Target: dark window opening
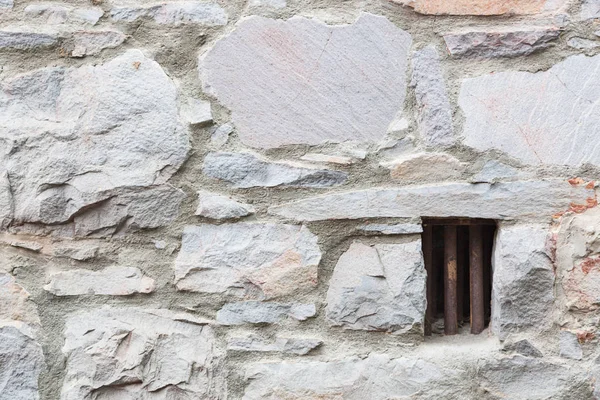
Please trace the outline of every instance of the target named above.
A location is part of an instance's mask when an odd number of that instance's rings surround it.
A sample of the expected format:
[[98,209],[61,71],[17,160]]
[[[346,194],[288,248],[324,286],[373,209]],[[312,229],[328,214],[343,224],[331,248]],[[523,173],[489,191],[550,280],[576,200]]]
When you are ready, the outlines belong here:
[[457,334],[460,328],[470,324],[470,333],[479,334],[489,325],[491,312],[492,268],[492,254],[496,225],[494,220],[458,218],[449,219],[443,218],[423,218],[423,251],[427,276],[427,307],[424,330],[427,337],[433,333],[443,333],[447,335]]

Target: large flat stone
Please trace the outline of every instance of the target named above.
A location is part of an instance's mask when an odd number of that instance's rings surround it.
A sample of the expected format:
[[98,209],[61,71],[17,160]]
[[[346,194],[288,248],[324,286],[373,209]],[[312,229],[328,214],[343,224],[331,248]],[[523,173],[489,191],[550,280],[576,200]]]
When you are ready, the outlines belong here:
[[77,31],[72,33],[70,43],[68,47],[71,57],[82,57],[90,55],[96,55],[105,49],[118,47],[120,45],[126,40],[126,36],[122,33],[118,31],[107,30],[101,31],[95,31],[89,30],[87,31]]
[[74,314],[67,318],[63,351],[66,357],[66,373],[61,394],[61,400],[78,400],[91,398],[106,399],[133,399],[148,400],[157,398],[168,399],[191,398],[220,400],[227,398],[225,381],[221,361],[223,354],[217,343],[211,327],[203,325],[193,317],[164,310],[144,310],[133,308],[105,308]]
[[136,293],[149,293],[153,291],[155,287],[154,279],[145,276],[138,268],[130,267],[125,267],[113,266],[97,271],[80,269],[69,271],[56,272],[50,276],[50,282],[43,288],[47,291],[57,296],[92,295],[110,295],[119,296],[130,295]]
[[39,375],[44,365],[44,358],[42,347],[31,337],[15,326],[0,324],[0,400],[37,400],[40,398],[38,390],[38,381]]
[[178,26],[184,24],[196,24],[208,26],[221,26],[227,24],[228,18],[224,9],[216,3],[211,2],[191,1],[180,1],[178,2],[173,2],[144,5],[133,4],[129,5],[117,5],[110,10],[110,16],[113,21],[124,22],[133,22],[141,18],[146,18],[153,19],[156,24],[165,24]]
[[552,215],[558,212],[567,210],[573,204],[586,204],[588,199],[595,199],[594,191],[581,186],[573,187],[568,182],[560,180],[524,181],[506,183],[488,184],[444,183],[431,186],[407,186],[400,188],[377,188],[318,196],[270,207],[269,213],[300,221],[315,221],[333,219],[351,219],[389,217],[417,217],[424,216],[447,217],[464,217],[502,219],[528,219],[550,221]]
[[556,11],[566,4],[568,0],[461,0],[392,0],[393,2],[412,7],[417,12],[423,14],[442,15],[446,14],[453,15],[490,15],[533,14]]
[[513,226],[500,226],[496,236],[493,260],[494,270],[492,296],[492,317],[491,326],[494,333],[502,339],[512,332],[518,332],[528,329],[541,332],[551,326],[554,303],[554,272],[549,230],[547,225],[515,225]]
[[600,139],[600,114],[597,110],[597,105],[600,100],[600,56],[590,57],[579,55],[570,57],[546,71],[535,73],[514,71],[502,72],[464,80],[460,92],[459,103],[466,118],[464,128],[465,144],[481,151],[496,149],[529,164],[549,164],[579,166],[584,163],[600,164],[600,147],[594,146]]
[[[34,222],[48,224],[65,223],[89,209],[108,201],[121,203],[136,199],[135,212],[141,213],[151,199],[132,194],[165,182],[185,161],[189,147],[187,132],[178,120],[176,87],[156,62],[146,58],[139,50],[131,50],[105,64],[75,68],[47,68],[19,76],[3,84],[3,93],[0,99],[0,150],[0,170],[7,170],[13,199],[15,223]],[[144,220],[157,220],[147,215]]]
[[401,333],[409,331],[421,332],[426,308],[425,288],[426,284],[426,277],[420,239],[411,242],[399,244],[377,244],[372,247],[355,241],[336,263],[327,294],[326,318],[333,326],[341,326],[347,329],[382,331]]
[[347,179],[347,173],[326,169],[308,168],[304,166],[288,163],[267,161],[251,153],[235,153],[217,152],[206,155],[203,167],[203,173],[211,177],[232,183],[237,188],[286,186],[305,187],[313,187],[317,188],[335,186],[344,183]]
[[181,250],[175,262],[175,281],[179,290],[183,290],[210,293],[226,293],[239,296],[259,298],[272,298],[312,289],[317,285],[317,268],[322,256],[315,236],[305,226],[265,223],[239,223],[235,224],[188,226],[184,229]]
[[58,43],[58,33],[50,31],[37,31],[31,28],[21,27],[19,29],[7,28],[0,30],[0,49],[30,50],[33,49],[46,48],[54,46]]
[[242,19],[231,34],[217,42],[215,46],[199,60],[199,69],[205,91],[211,94],[232,111],[232,118],[241,141],[247,145],[259,148],[272,148],[293,144],[316,144],[354,140],[363,141],[376,141],[384,137],[388,126],[398,111],[402,109],[406,94],[407,55],[411,45],[411,37],[385,18],[363,13],[354,24],[331,27],[315,20],[298,17],[285,21],[254,16]]

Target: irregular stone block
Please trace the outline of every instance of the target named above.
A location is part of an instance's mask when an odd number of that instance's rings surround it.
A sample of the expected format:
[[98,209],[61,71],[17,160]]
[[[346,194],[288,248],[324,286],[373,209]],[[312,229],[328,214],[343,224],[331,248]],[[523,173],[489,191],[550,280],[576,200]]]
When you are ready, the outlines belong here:
[[405,224],[370,224],[359,226],[358,229],[365,232],[382,234],[389,235],[412,234],[423,233],[422,224],[411,224],[407,223]]
[[513,180],[517,178],[523,178],[527,176],[524,172],[495,160],[488,160],[482,167],[480,171],[473,176],[470,180],[473,183],[496,183],[505,180]]
[[600,47],[600,42],[595,41],[577,37],[573,37],[575,38],[570,38],[567,42],[567,46],[580,50],[589,50],[594,49],[598,47]]
[[38,381],[39,375],[44,364],[44,358],[42,347],[31,337],[19,329],[15,326],[0,324],[0,382],[2,382],[0,390],[0,400],[37,400],[40,398],[38,390]]
[[249,204],[239,202],[228,196],[201,190],[198,193],[199,202],[196,210],[195,215],[219,220],[226,219],[235,219],[250,215],[255,213],[255,208]]
[[392,0],[392,2],[412,7],[417,12],[422,14],[441,15],[488,15],[535,14],[545,12],[557,11],[564,6],[567,2],[566,0],[480,0]]
[[406,94],[406,77],[407,55],[411,45],[411,36],[383,17],[362,13],[354,25],[328,26],[316,20],[296,17],[286,21],[270,19],[254,16],[242,19],[231,34],[217,42],[213,48],[199,60],[199,69],[205,92],[210,93],[232,111],[232,118],[241,141],[246,145],[258,148],[274,148],[292,144],[316,145],[328,142],[361,141],[376,141],[384,138],[388,126],[403,105]]
[[300,167],[292,164],[271,162],[263,160],[249,153],[232,153],[218,152],[206,154],[203,166],[203,173],[210,177],[230,182],[237,188],[286,186],[307,187],[313,187],[318,188],[339,185],[345,182],[348,174],[338,171]]
[[166,24],[178,26],[184,24],[196,24],[208,26],[222,26],[227,24],[228,18],[224,9],[216,3],[208,2],[183,1],[150,5],[115,6],[111,9],[110,14],[112,20],[120,22],[132,22],[142,18],[152,18],[156,24]]
[[422,140],[426,146],[449,146],[455,141],[452,117],[452,110],[447,95],[444,78],[437,51],[432,45],[414,53],[413,58],[413,72],[411,84],[415,89],[415,93],[418,109],[417,119]]
[[377,244],[372,247],[355,241],[336,263],[327,294],[326,318],[334,326],[341,326],[347,329],[382,331],[401,333],[415,330],[422,331],[426,305],[426,277],[420,239],[408,243],[398,244]]
[[10,224],[13,218],[14,207],[10,183],[7,172],[0,169],[0,230],[6,229]]
[[487,218],[494,219],[529,219],[550,221],[552,215],[560,211],[565,211],[573,204],[586,204],[588,199],[595,199],[594,190],[583,187],[573,187],[568,182],[559,180],[499,183],[494,185],[482,184],[447,183],[428,186],[408,186],[393,189],[377,188],[318,196],[270,207],[268,213],[300,221],[314,221],[334,219],[353,219],[386,217],[409,218],[422,216]]
[[14,4],[14,1],[12,0],[0,0],[0,9],[4,10],[3,11],[12,9]]
[[22,50],[28,50],[38,48],[50,47],[56,45],[58,42],[58,33],[54,32],[42,32],[26,31],[26,28],[20,28],[19,30],[11,29],[4,29],[0,31],[0,48]]
[[184,290],[211,293],[226,293],[243,297],[273,298],[311,289],[317,285],[317,268],[321,258],[321,253],[317,242],[318,238],[304,226],[264,223],[237,223],[232,224],[189,226],[184,228],[181,250],[175,262],[175,280],[178,290]]
[[[578,166],[585,163],[600,164],[600,149],[589,145],[600,139],[600,113],[595,111],[596,104],[600,99],[600,56],[590,57],[580,55],[571,57],[553,66],[549,71],[534,73],[508,71],[464,80],[461,87],[459,103],[466,118],[464,128],[465,144],[481,151],[496,149],[529,164],[549,164]],[[570,105],[570,112],[564,113],[565,105]]]
[[71,57],[83,57],[89,55],[97,55],[104,49],[117,47],[125,41],[126,37],[123,33],[116,31],[77,31],[72,33],[71,38],[72,44],[66,46],[72,46]]
[[580,18],[584,20],[600,18],[600,0],[583,0],[582,2]]
[[156,62],[146,58],[137,50],[129,50],[124,54],[101,65],[72,68],[48,68],[21,75],[3,83],[0,105],[0,168],[6,168],[10,180],[15,223],[62,224],[74,219],[76,223],[87,217],[85,231],[96,230],[107,225],[117,227],[122,218],[114,214],[110,224],[88,214],[94,208],[111,203],[107,214],[118,213],[135,217],[133,223],[141,227],[153,227],[164,222],[179,206],[183,193],[172,188],[161,186],[186,160],[189,147],[187,132],[178,120],[176,87]]
[[494,270],[492,296],[492,318],[491,323],[492,331],[503,340],[510,332],[517,332],[526,329],[542,330],[546,329],[551,325],[554,302],[554,273],[551,250],[549,243],[549,231],[547,225],[516,225],[514,226],[500,226],[497,232],[493,257]]
[[53,250],[53,255],[57,257],[61,257],[70,258],[79,261],[86,261],[95,258],[97,255],[99,250],[99,246],[92,244],[81,243],[83,244],[61,245],[56,245]]
[[193,317],[164,310],[144,310],[133,308],[105,308],[73,314],[66,320],[64,352],[67,359],[66,372],[61,394],[61,400],[78,400],[90,398],[126,399],[177,398],[212,399],[219,400],[227,398],[225,376],[222,370],[223,351],[218,347],[212,328],[203,325]]
[[80,269],[69,271],[63,271],[51,274],[49,283],[43,288],[47,291],[57,296],[92,295],[110,295],[119,296],[130,295],[136,293],[149,293],[155,290],[155,284],[154,279],[145,276],[138,268],[128,267],[111,266],[98,271]]
[[246,337],[235,337],[228,340],[227,349],[229,351],[252,352],[275,352],[287,354],[306,355],[311,351],[322,345],[322,341],[314,339],[282,338],[281,337],[277,338],[273,341],[264,340],[255,335],[250,335]]
[[198,99],[191,98],[182,107],[181,113],[183,118],[191,125],[195,125],[202,126],[211,123],[213,119],[211,107],[211,103],[207,101],[203,101]]
[[250,0],[250,6],[257,7],[267,7],[279,9],[287,7],[286,6],[286,0]]
[[581,360],[583,357],[583,352],[576,333],[571,332],[562,330],[559,335],[559,353],[561,357],[567,358],[575,360]]
[[11,246],[29,250],[35,252],[39,252],[43,249],[43,245],[39,243],[34,241],[20,240],[13,240],[6,242]]
[[287,317],[302,321],[315,316],[316,309],[314,304],[282,303],[278,303],[251,301],[231,303],[225,304],[217,313],[216,321],[222,325],[261,324],[272,324],[280,321]]
[[558,39],[560,35],[560,30],[554,27],[538,28],[529,28],[507,27],[491,30],[469,30],[445,34],[443,37],[448,50],[453,56],[487,58],[510,57],[524,56],[548,48],[552,42]]
[[354,163],[356,161],[349,157],[342,156],[336,155],[332,155],[316,153],[308,153],[299,158],[304,161],[323,163],[329,163],[343,165],[349,165]]
[[46,24],[84,23],[85,24],[95,25],[105,12],[100,7],[80,8],[73,7],[67,4],[45,3],[38,3],[36,4],[30,4],[25,7],[24,12],[25,16],[31,19],[42,21]]
[[396,180],[415,181],[422,181],[425,176],[428,179],[450,180],[459,178],[466,169],[466,164],[461,162],[456,158],[448,154],[442,153],[417,153],[403,156],[392,161],[383,163],[383,165],[390,169],[391,178]]
[[469,398],[458,394],[459,384],[447,382],[457,378],[458,373],[440,368],[436,365],[423,360],[403,358],[393,359],[386,355],[372,353],[365,359],[349,358],[338,361],[322,362],[301,362],[296,363],[284,362],[258,363],[251,365],[246,372],[247,385],[244,394],[243,400],[281,399],[359,399],[380,400],[417,398],[422,393],[427,393],[429,398]]
[[[37,328],[40,324],[40,320],[38,314],[36,305],[29,299],[30,295],[21,285],[17,284],[13,276],[6,273],[0,273],[0,324],[17,322],[20,329],[22,324],[26,324],[31,328]],[[33,336],[33,331],[25,331],[27,335]],[[2,364],[0,361],[0,368]]]
[[231,124],[223,124],[216,129],[211,136],[211,146],[216,149],[218,149],[225,145],[229,139],[229,135],[233,132],[234,128]]
[[524,356],[529,357],[534,357],[539,358],[543,357],[543,353],[542,353],[526,339],[525,339],[512,343],[507,343],[503,346],[502,351],[505,352],[515,352]]

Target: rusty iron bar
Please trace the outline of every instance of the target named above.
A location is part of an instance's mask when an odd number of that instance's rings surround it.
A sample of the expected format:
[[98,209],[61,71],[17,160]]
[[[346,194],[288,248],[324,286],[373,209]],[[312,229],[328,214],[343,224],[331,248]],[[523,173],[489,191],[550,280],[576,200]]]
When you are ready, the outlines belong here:
[[480,334],[485,328],[485,311],[484,288],[483,248],[483,228],[479,225],[472,225],[470,228],[469,242],[470,266],[470,298],[471,334]]
[[432,333],[432,324],[434,321],[436,304],[435,297],[435,282],[433,262],[433,225],[423,225],[423,241],[422,245],[424,258],[425,268],[427,273],[426,294],[427,304],[425,320],[424,332],[426,336],[430,336]]
[[454,335],[458,333],[457,298],[457,226],[453,225],[444,227],[444,312],[444,333],[447,335]]

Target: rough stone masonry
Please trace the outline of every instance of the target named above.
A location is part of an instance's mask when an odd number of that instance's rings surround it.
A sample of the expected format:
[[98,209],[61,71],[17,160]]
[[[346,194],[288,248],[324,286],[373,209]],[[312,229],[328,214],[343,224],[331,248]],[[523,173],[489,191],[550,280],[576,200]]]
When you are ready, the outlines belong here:
[[[58,1],[0,0],[0,400],[205,400],[600,399],[600,210],[596,204],[600,169],[600,0],[209,0],[72,0]],[[421,246],[422,217],[465,217],[495,219],[491,324],[481,335],[424,336],[426,274]]]

